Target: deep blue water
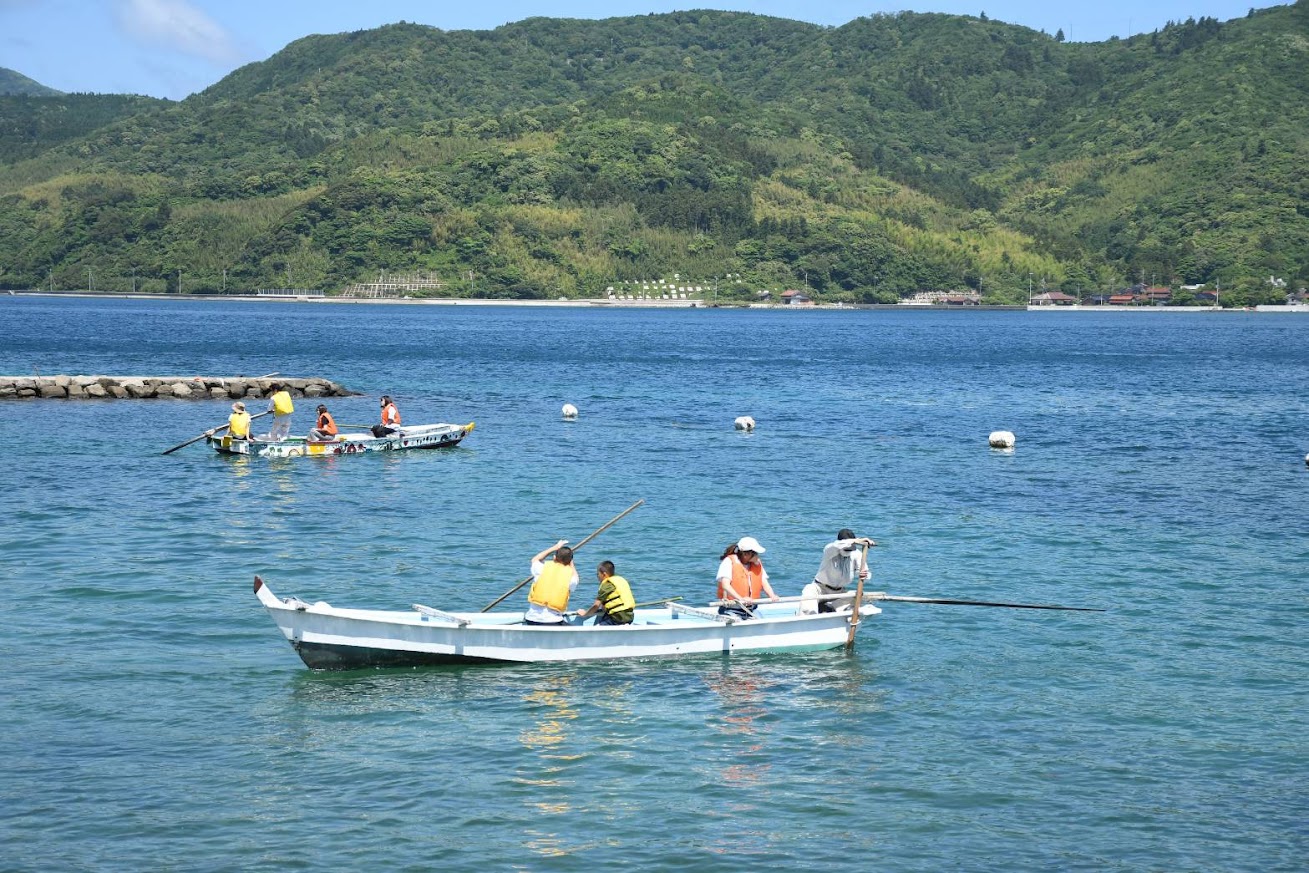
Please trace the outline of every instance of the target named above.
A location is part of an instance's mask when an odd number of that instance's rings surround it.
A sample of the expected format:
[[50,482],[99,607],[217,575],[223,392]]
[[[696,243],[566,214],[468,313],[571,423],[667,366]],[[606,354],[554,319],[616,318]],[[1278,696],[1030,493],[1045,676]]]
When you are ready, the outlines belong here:
[[[62,300],[0,297],[0,373],[323,375],[365,394],[330,402],[338,422],[372,422],[380,392],[395,396],[407,421],[477,421],[464,447],[447,452],[273,462],[220,459],[198,444],[166,457],[160,451],[226,420],[225,402],[2,402],[0,717],[0,870],[617,869],[1303,870],[1309,853],[1309,713],[1305,704],[1309,570],[1309,317],[1224,314],[669,311]],[[1108,607],[1104,614],[886,604],[854,652],[555,666],[318,674],[305,670],[249,591],[258,572],[280,593],[353,606],[480,608],[526,576],[529,556],[562,536],[577,541],[640,497],[647,503],[578,553],[581,566],[612,558],[642,598],[708,599],[722,546],[746,533],[761,539],[775,588],[798,594],[826,541],[844,525],[876,538],[874,588],[897,594]],[[988,449],[986,435],[999,428],[1018,434],[1012,454]],[[753,435],[732,430],[736,415],[757,419]],[[559,420],[563,402],[581,408],[577,423]]]

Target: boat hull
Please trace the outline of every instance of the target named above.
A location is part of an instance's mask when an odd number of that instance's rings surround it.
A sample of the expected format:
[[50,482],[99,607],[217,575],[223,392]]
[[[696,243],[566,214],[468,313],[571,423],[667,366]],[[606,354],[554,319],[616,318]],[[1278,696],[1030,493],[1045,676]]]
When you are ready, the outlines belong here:
[[[800,652],[833,649],[845,644],[849,631],[849,613],[796,614],[793,605],[761,608],[757,619],[728,623],[664,609],[638,609],[632,626],[573,625],[557,628],[524,625],[520,613],[459,613],[436,619],[416,612],[339,609],[324,603],[311,604],[278,598],[258,579],[255,592],[285,637],[309,668],[329,670],[462,664],[557,662],[672,657],[700,654],[728,655],[745,652]],[[868,618],[881,612],[876,606],[865,605],[861,615]]]
[[305,437],[295,436],[272,442],[254,441],[234,439],[228,435],[208,437],[208,443],[219,454],[241,456],[254,456],[276,458],[319,457],[359,454],[373,452],[450,448],[458,445],[475,427],[474,422],[463,425],[440,423],[404,428],[397,434],[380,437],[362,434],[342,435],[332,441],[312,441]]

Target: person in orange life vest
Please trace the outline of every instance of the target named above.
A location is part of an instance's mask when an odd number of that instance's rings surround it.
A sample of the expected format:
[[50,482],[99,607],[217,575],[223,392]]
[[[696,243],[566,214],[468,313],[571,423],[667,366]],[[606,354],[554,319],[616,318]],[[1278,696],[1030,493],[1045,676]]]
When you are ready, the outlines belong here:
[[317,408],[318,417],[315,428],[309,432],[308,439],[312,441],[334,441],[338,434],[338,427],[325,405],[320,404]]
[[[530,567],[533,583],[528,593],[529,607],[524,617],[524,624],[551,627],[565,627],[568,623],[565,615],[569,597],[578,583],[578,575],[573,564],[573,550],[567,547],[567,540],[560,540],[554,545],[543,550],[532,559]],[[544,559],[552,553],[553,557],[548,564]]]
[[753,610],[742,600],[759,600],[766,596],[773,601],[779,600],[770,584],[760,556],[765,550],[755,538],[747,536],[728,546],[724,552],[716,575],[718,600],[737,600],[737,604],[720,604],[719,613],[753,618]]
[[372,427],[372,432],[375,437],[382,437],[397,432],[401,423],[401,418],[397,408],[389,395],[384,395],[380,398],[381,412],[381,423]]
[[274,392],[270,397],[269,409],[273,412],[273,423],[269,432],[265,437],[268,441],[279,441],[284,440],[290,435],[291,425],[291,418],[294,408],[287,384],[273,384]]

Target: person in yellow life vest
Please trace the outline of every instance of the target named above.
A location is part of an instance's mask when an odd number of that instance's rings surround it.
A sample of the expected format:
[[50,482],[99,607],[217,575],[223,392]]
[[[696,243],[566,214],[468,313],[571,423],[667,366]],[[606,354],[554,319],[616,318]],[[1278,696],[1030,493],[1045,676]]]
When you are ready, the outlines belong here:
[[382,437],[393,433],[400,429],[401,418],[397,408],[389,395],[384,395],[380,398],[381,412],[381,423],[372,427],[372,432],[375,437]]
[[[528,595],[529,607],[524,617],[524,624],[538,626],[567,627],[566,615],[569,597],[578,583],[578,576],[573,563],[573,550],[567,547],[567,540],[560,540],[554,545],[543,550],[533,558],[530,565],[533,582]],[[552,553],[553,557],[547,564],[544,559]]]
[[737,603],[719,605],[719,613],[739,617],[753,617],[753,609],[749,601],[759,601],[765,596],[772,601],[779,600],[769,582],[767,573],[760,557],[766,551],[755,538],[747,536],[727,547],[722,556],[716,577],[718,599]]
[[232,405],[232,413],[229,417],[228,432],[233,439],[246,440],[250,438],[251,418],[243,402],[239,401]]
[[338,428],[325,405],[320,404],[317,408],[318,415],[315,428],[309,432],[308,439],[312,441],[334,441],[338,434]]
[[615,574],[615,566],[612,561],[604,560],[597,566],[597,574],[600,584],[596,599],[590,607],[579,613],[579,618],[584,619],[593,614],[600,613],[595,625],[627,625],[632,623],[634,616],[635,600],[628,581],[624,578]]
[[274,385],[274,392],[270,397],[269,409],[273,412],[273,423],[266,439],[270,441],[279,441],[284,440],[290,435],[291,425],[291,418],[294,408],[287,385],[283,384]]

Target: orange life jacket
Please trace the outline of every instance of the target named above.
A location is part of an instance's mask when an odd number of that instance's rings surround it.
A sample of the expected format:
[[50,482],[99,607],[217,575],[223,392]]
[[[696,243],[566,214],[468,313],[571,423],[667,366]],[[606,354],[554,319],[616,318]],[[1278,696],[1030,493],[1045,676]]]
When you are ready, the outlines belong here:
[[329,412],[319,413],[316,429],[325,434],[332,436],[338,435],[338,428]]
[[[736,554],[729,556],[731,560],[732,574],[731,585],[738,595],[747,599],[759,599],[763,594],[763,566],[761,561],[757,561],[748,568],[742,563]],[[722,600],[731,598],[721,580],[718,586],[718,599]]]
[[389,426],[397,426],[401,424],[401,418],[394,403],[388,403],[382,410],[382,417],[381,424]]

